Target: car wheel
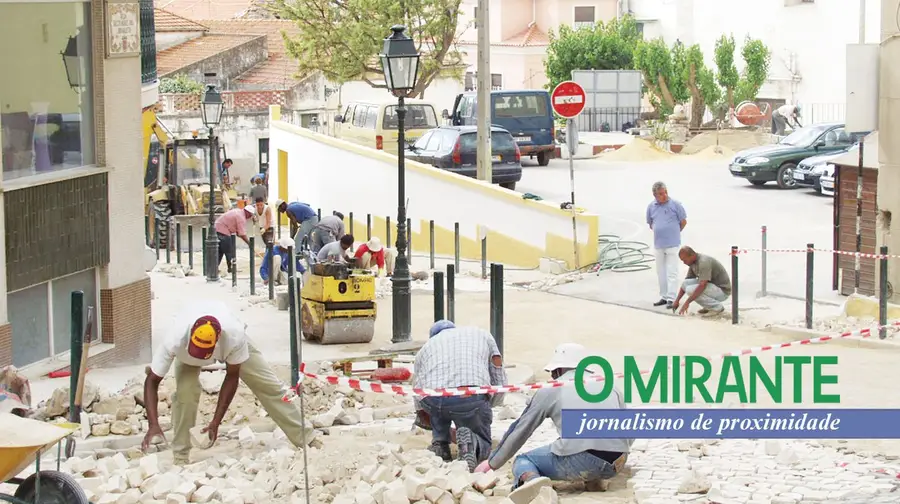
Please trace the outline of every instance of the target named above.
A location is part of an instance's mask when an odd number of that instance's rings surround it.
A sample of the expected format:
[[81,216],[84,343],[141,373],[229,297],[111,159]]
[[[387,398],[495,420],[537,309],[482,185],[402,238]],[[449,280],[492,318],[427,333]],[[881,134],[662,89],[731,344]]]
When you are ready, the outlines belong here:
[[501,187],[511,190],[515,190],[516,184],[516,182],[508,182],[506,183],[500,183]]
[[793,178],[793,172],[797,165],[793,163],[785,163],[779,167],[776,180],[779,188],[784,189],[796,188],[796,182]]
[[764,181],[760,181],[756,180],[758,181],[750,181],[752,185],[757,186],[762,186],[766,184],[768,182]]
[[546,166],[549,164],[550,158],[549,152],[544,151],[546,152],[540,152],[537,157],[538,157],[538,162],[540,166]]

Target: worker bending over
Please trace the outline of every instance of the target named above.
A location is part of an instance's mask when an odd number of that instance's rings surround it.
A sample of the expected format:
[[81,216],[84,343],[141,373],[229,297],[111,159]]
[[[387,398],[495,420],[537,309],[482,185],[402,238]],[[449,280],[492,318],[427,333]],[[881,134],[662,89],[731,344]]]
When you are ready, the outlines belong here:
[[[432,336],[422,347],[416,356],[414,367],[415,375],[415,388],[434,389],[448,389],[464,387],[502,386],[508,383],[499,350],[490,332],[474,327],[456,327],[451,321],[441,320],[434,324],[431,331]],[[450,461],[451,424],[455,424],[458,459],[466,462],[470,471],[474,470],[478,463],[488,457],[491,447],[492,402],[502,401],[502,395],[477,394],[468,396],[436,397],[426,397],[422,399],[420,405],[430,419],[432,435],[431,451],[446,461]]]
[[369,241],[359,247],[355,253],[356,266],[361,269],[374,270],[377,268],[377,276],[383,276],[386,271],[387,276],[392,276],[396,254],[394,249],[383,247],[378,237],[372,237]]
[[786,126],[790,126],[793,128],[799,128],[803,126],[799,123],[800,111],[800,106],[790,104],[786,104],[777,108],[772,115],[772,127],[771,132],[776,135],[781,136],[785,135]]
[[154,353],[152,362],[147,371],[144,387],[145,405],[149,427],[141,445],[144,451],[158,437],[165,440],[158,418],[158,389],[160,383],[174,363],[175,392],[172,399],[173,437],[171,444],[176,465],[188,464],[191,445],[189,430],[195,426],[201,390],[199,377],[202,367],[217,362],[224,362],[226,366],[224,381],[218,394],[218,400],[213,418],[203,430],[213,443],[217,438],[218,429],[236,393],[240,379],[248,386],[271,418],[284,432],[291,443],[299,447],[314,440],[314,431],[310,428],[304,428],[300,412],[293,403],[283,401],[282,385],[262,355],[249,340],[245,325],[233,316],[228,308],[221,302],[199,302],[185,309],[177,318],[170,332]]
[[351,259],[349,255],[348,251],[352,246],[354,242],[354,236],[347,234],[342,236],[339,241],[334,241],[323,246],[316,255],[316,262],[323,263],[327,262],[350,263]]
[[[703,254],[698,254],[690,246],[683,246],[679,252],[679,257],[688,268],[688,272],[672,306],[673,311],[678,310],[679,315],[684,315],[688,310],[691,303],[695,302],[701,306],[699,313],[705,316],[715,316],[724,313],[723,303],[731,294],[731,284],[729,276],[723,265],[713,257]],[[685,294],[689,295],[684,305],[680,305],[681,299]]]
[[218,268],[224,256],[227,261],[227,269],[228,273],[232,273],[232,269],[236,267],[235,260],[236,251],[232,242],[231,235],[236,235],[249,246],[249,241],[246,231],[246,222],[251,219],[256,215],[256,206],[249,205],[242,208],[236,208],[228,211],[221,215],[215,222],[215,229],[219,243],[219,249],[217,267]]
[[313,253],[317,253],[323,246],[336,241],[341,237],[345,235],[345,229],[343,219],[343,213],[335,211],[333,215],[324,217],[318,223],[310,234],[310,248]]
[[[537,496],[541,489],[554,481],[584,482],[588,491],[593,491],[601,480],[613,478],[624,467],[633,439],[594,439],[588,438],[566,439],[561,437],[552,443],[518,455],[513,462],[513,491],[508,497],[516,504],[528,504]],[[545,419],[551,419],[558,433],[562,435],[562,411],[567,410],[594,410],[625,409],[622,393],[616,386],[606,399],[598,403],[587,402],[580,397],[575,387],[571,386],[539,389],[535,394],[522,414],[510,427],[490,457],[479,465],[475,472],[486,472],[491,469],[498,470],[517,453]],[[551,360],[545,368],[556,381],[572,381],[575,377],[575,369],[587,353],[582,345],[568,343],[557,346]],[[603,382],[585,379],[585,390],[596,395],[603,389]]]
[[274,228],[275,223],[274,214],[271,206],[266,204],[265,200],[259,196],[255,201],[256,213],[258,217],[256,218],[262,241],[267,245],[273,241],[275,231]]
[[[275,271],[274,277],[275,285],[284,285],[287,281],[288,267],[290,263],[290,253],[288,249],[295,246],[295,242],[290,238],[284,237],[279,240],[278,244],[267,250],[265,255],[262,260],[262,264],[259,271],[263,283],[267,285],[270,279],[269,262],[269,258],[272,257],[272,271]],[[296,261],[295,266],[295,270],[301,274],[305,273],[306,269],[301,262],[300,257],[295,252]]]
[[295,243],[302,247],[304,239],[308,238],[311,232],[319,222],[318,215],[308,204],[300,202],[287,203],[281,200],[277,200],[275,205],[279,212],[287,215],[290,223],[291,231],[294,236]]

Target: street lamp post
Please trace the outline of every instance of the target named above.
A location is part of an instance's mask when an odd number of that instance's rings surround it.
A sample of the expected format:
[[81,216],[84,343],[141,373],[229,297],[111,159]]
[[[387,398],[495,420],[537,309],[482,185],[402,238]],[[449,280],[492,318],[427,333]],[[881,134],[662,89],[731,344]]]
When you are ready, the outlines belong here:
[[404,100],[416,86],[419,64],[419,55],[412,39],[405,34],[405,26],[396,25],[391,28],[392,34],[384,40],[383,53],[380,55],[386,86],[391,93],[399,99],[396,109],[398,121],[398,204],[396,249],[397,257],[392,279],[392,310],[393,314],[392,343],[402,343],[411,341],[411,297],[410,286],[411,282],[407,252],[406,205],[405,186],[405,154],[406,146],[404,126],[405,115]]
[[215,179],[217,170],[216,159],[215,139],[213,135],[213,129],[220,121],[224,105],[221,95],[213,84],[208,84],[201,101],[201,114],[204,125],[208,128],[209,138],[209,161],[210,167],[209,190],[209,226],[205,245],[206,263],[208,269],[206,273],[208,282],[215,282],[219,281],[218,266],[218,239],[215,230],[215,222],[216,184]]

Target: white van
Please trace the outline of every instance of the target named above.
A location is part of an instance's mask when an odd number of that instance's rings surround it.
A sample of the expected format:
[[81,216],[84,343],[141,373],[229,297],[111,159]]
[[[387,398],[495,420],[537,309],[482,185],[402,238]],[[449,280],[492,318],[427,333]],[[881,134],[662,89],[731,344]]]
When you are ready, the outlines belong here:
[[[345,106],[342,114],[335,117],[336,136],[341,139],[394,154],[398,153],[398,120],[396,112],[397,102],[395,101],[381,103],[361,102],[351,102]],[[428,130],[438,127],[438,117],[433,104],[418,100],[406,100],[405,131],[407,143],[413,143]]]

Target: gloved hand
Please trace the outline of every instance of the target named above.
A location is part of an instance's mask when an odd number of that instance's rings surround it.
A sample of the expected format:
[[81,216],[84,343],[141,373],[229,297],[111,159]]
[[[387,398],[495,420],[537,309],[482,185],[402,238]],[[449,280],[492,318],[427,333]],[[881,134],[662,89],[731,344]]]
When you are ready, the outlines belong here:
[[485,473],[491,470],[491,468],[488,461],[486,460],[482,462],[475,468],[474,473]]

